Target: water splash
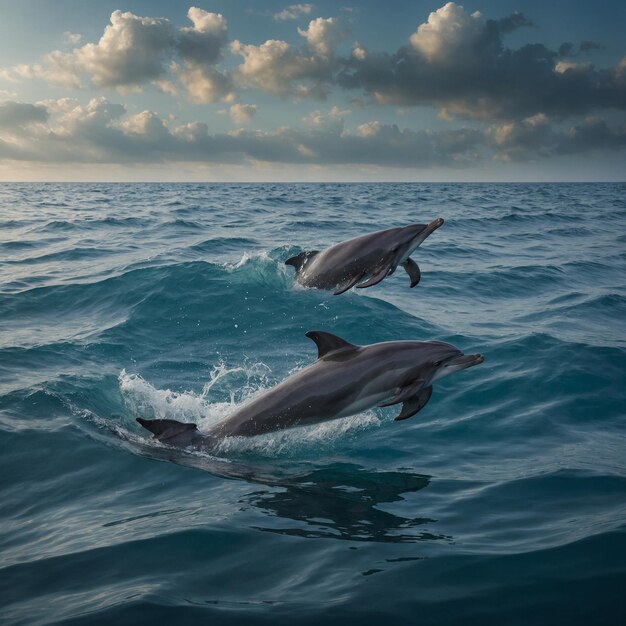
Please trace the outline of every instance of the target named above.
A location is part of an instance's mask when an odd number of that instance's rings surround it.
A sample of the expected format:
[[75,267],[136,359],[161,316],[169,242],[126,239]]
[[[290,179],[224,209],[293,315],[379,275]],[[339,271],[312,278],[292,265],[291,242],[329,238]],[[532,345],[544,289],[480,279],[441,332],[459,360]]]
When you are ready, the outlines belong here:
[[[264,363],[253,363],[231,368],[220,362],[210,373],[210,379],[199,394],[192,391],[177,392],[169,389],[157,389],[138,374],[129,374],[123,369],[119,376],[119,387],[125,404],[131,414],[149,419],[174,419],[178,421],[196,423],[201,431],[207,431],[226,418],[243,404],[269,389],[269,369]],[[368,411],[354,416],[252,437],[225,437],[213,452],[226,457],[243,455],[280,456],[301,456],[314,453],[318,454],[321,448],[327,451],[331,449],[339,442],[355,436],[360,432],[381,425],[381,420],[374,411]],[[246,382],[237,389],[230,389],[230,401],[209,401],[211,391],[243,376]]]

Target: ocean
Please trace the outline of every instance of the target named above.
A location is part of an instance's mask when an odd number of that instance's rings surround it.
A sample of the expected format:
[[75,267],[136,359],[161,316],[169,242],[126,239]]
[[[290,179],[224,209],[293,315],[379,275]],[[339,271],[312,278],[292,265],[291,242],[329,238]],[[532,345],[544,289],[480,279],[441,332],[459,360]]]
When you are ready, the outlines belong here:
[[[0,185],[0,620],[7,624],[341,624],[586,625],[626,624],[626,184],[14,184]],[[303,333],[312,329],[329,331],[357,344],[406,339],[438,339],[486,356],[483,364],[436,382],[429,406],[408,421],[394,422],[398,407],[374,409],[352,417],[258,437],[225,440],[213,455],[159,445],[135,421],[136,417],[190,420],[205,428],[315,359],[316,347]],[[402,269],[376,286],[339,295],[295,286],[287,257],[380,229],[441,218],[446,222],[413,255],[423,274],[414,290]]]

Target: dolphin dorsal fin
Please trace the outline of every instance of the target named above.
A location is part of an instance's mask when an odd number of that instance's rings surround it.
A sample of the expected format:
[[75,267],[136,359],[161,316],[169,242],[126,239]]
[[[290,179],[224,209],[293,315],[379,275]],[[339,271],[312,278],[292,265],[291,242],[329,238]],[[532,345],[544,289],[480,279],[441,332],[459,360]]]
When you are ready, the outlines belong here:
[[318,358],[322,358],[332,352],[347,349],[357,349],[355,345],[350,343],[339,337],[330,333],[321,331],[307,331],[306,336],[313,340],[317,346],[318,350]]

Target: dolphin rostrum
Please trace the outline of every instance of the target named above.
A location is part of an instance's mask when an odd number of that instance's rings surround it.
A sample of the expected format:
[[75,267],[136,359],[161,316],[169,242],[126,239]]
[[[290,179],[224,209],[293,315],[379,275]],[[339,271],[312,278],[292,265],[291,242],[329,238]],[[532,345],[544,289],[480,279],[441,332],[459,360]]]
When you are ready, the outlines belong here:
[[245,404],[224,420],[205,433],[199,431],[195,424],[166,419],[149,420],[137,418],[138,422],[153,433],[158,440],[171,445],[203,449],[213,447],[219,439],[228,436],[251,436],[353,415],[377,405],[383,407],[402,403],[402,407],[395,420],[404,420],[414,415],[424,407],[431,397],[433,382],[451,373],[482,363],[484,359],[480,354],[466,355],[450,344],[437,341],[394,341],[362,346],[354,345],[335,335],[320,331],[310,331],[305,334],[316,343],[318,350],[317,360],[258,397]]
[[322,251],[306,251],[286,260],[285,264],[294,266],[296,279],[302,286],[334,290],[335,296],[343,293],[353,287],[364,288],[375,285],[394,272],[398,265],[402,265],[410,277],[410,288],[415,287],[419,282],[421,276],[419,266],[409,257],[427,237],[445,222],[441,217],[428,224],[416,224],[375,232],[336,244]]

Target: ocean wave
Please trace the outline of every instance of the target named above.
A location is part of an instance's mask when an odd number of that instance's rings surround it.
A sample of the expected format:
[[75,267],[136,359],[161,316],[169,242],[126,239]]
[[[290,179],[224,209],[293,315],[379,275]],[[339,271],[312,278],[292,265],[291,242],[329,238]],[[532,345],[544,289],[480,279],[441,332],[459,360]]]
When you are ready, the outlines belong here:
[[[3,617],[18,622],[138,619],[176,620],[192,606],[193,618],[218,620],[272,619],[346,622],[346,614],[371,619],[381,611],[405,621],[418,604],[425,621],[503,622],[503,614],[589,621],[618,610],[625,566],[618,560],[624,540],[625,358],[624,185],[263,185],[97,185],[5,185],[0,191],[6,211],[0,229],[0,414],[2,487]],[[348,418],[251,438],[226,438],[211,452],[177,449],[156,442],[135,417],[191,420],[204,430],[317,358],[316,346],[303,335],[310,329],[328,330],[358,345],[397,339],[438,339],[486,356],[483,365],[436,382],[431,402],[414,418],[396,423],[397,407],[373,410]],[[371,288],[337,295],[296,285],[286,257],[374,230],[441,216],[447,224],[414,254],[424,273],[420,285],[412,290],[402,270]],[[413,593],[397,594],[410,581]],[[521,599],[534,609],[520,613]]]

